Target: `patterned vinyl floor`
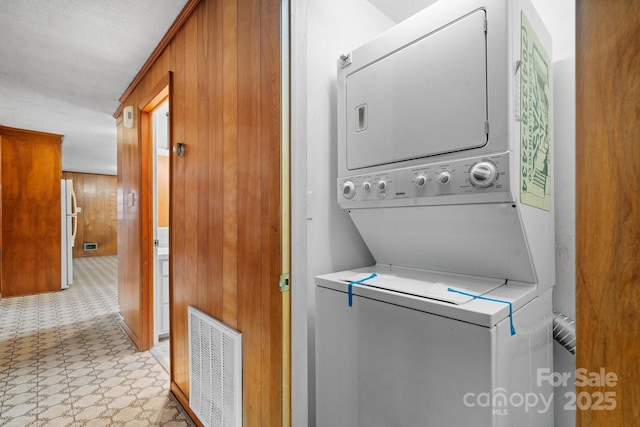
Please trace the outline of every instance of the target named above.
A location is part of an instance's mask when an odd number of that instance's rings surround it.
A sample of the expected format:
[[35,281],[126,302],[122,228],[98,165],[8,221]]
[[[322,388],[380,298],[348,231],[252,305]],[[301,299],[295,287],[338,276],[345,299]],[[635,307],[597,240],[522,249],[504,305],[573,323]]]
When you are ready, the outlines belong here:
[[193,426],[169,392],[169,375],[149,352],[138,352],[120,328],[116,293],[117,257],[109,257],[81,258],[74,260],[74,283],[68,290],[28,297],[5,298],[0,300],[0,426],[110,426]]

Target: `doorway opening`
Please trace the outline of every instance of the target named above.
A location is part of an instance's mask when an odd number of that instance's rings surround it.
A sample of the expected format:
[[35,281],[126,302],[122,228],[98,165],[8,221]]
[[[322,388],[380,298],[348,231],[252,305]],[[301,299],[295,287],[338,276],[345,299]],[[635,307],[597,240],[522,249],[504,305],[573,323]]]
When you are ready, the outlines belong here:
[[150,119],[152,148],[150,152],[152,159],[153,194],[152,199],[153,216],[152,220],[153,240],[153,263],[154,267],[153,278],[153,343],[152,352],[168,372],[170,359],[169,352],[169,341],[170,337],[169,324],[169,159],[169,103],[167,98],[151,112]]
[[142,349],[149,349],[168,372],[170,372],[170,291],[171,286],[170,271],[170,228],[170,151],[171,143],[170,96],[170,74],[168,74],[154,89],[145,101],[139,104],[140,112],[142,176],[140,201],[141,211],[142,266],[143,278],[142,283],[144,306],[143,323],[144,337],[146,344]]

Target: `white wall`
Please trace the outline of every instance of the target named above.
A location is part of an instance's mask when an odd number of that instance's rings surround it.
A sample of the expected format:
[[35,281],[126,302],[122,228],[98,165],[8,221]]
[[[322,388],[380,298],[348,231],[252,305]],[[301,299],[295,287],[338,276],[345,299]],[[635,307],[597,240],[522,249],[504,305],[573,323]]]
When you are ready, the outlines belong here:
[[307,0],[292,2],[292,244],[292,365],[293,426],[300,427],[315,425],[314,319],[315,307],[314,277],[319,274],[372,265],[373,259],[346,213],[338,208],[336,189],[337,166],[336,85],[337,63],[339,56],[359,46],[393,25],[392,21],[365,0]]
[[[553,41],[553,84],[554,98],[553,106],[554,118],[555,190],[556,282],[553,295],[553,310],[575,319],[575,125],[575,0],[531,0],[551,34]],[[565,405],[569,401],[564,393],[575,392],[574,374],[576,369],[575,357],[554,341],[554,372],[571,373],[571,378],[566,387],[557,387],[554,391],[554,419],[556,427],[572,427],[576,425],[575,411],[565,410]]]
[[[556,161],[555,165],[556,247],[556,284],[553,295],[553,310],[575,319],[575,166],[575,58],[568,58],[554,63],[554,136]],[[555,427],[575,427],[575,411],[568,411],[563,408],[569,400],[564,393],[575,392],[574,374],[576,367],[575,357],[554,341],[554,372],[571,373],[571,378],[566,387],[557,387],[554,391]]]

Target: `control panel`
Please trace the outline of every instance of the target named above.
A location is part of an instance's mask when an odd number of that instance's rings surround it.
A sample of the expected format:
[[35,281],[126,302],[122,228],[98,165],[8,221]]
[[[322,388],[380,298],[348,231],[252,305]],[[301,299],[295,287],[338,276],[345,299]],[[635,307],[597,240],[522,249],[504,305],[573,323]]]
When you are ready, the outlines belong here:
[[338,203],[345,208],[358,207],[421,205],[455,203],[505,202],[510,200],[509,183],[509,157],[507,152],[497,155],[414,166],[340,178],[338,180]]

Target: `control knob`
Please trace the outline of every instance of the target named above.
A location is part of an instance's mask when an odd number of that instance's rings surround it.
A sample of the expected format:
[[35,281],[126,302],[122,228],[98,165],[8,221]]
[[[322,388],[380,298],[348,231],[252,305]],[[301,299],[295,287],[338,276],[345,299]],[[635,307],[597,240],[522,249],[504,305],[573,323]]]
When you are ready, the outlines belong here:
[[367,181],[362,184],[363,191],[369,192],[371,190],[372,186],[370,182]]
[[346,199],[350,199],[354,197],[355,193],[355,184],[351,181],[345,181],[342,185],[342,191],[343,195]]
[[427,179],[424,175],[418,175],[416,178],[415,183],[416,187],[423,187],[426,185]]
[[473,165],[470,170],[470,180],[471,184],[475,186],[480,188],[484,188],[488,187],[493,184],[497,177],[497,169],[494,163],[487,161],[482,161]]
[[443,171],[438,175],[437,179],[439,183],[440,184],[444,185],[449,183],[451,179],[451,173],[448,171]]
[[387,185],[386,181],[382,180],[381,179],[378,183],[378,189],[381,191],[385,191],[387,187]]

